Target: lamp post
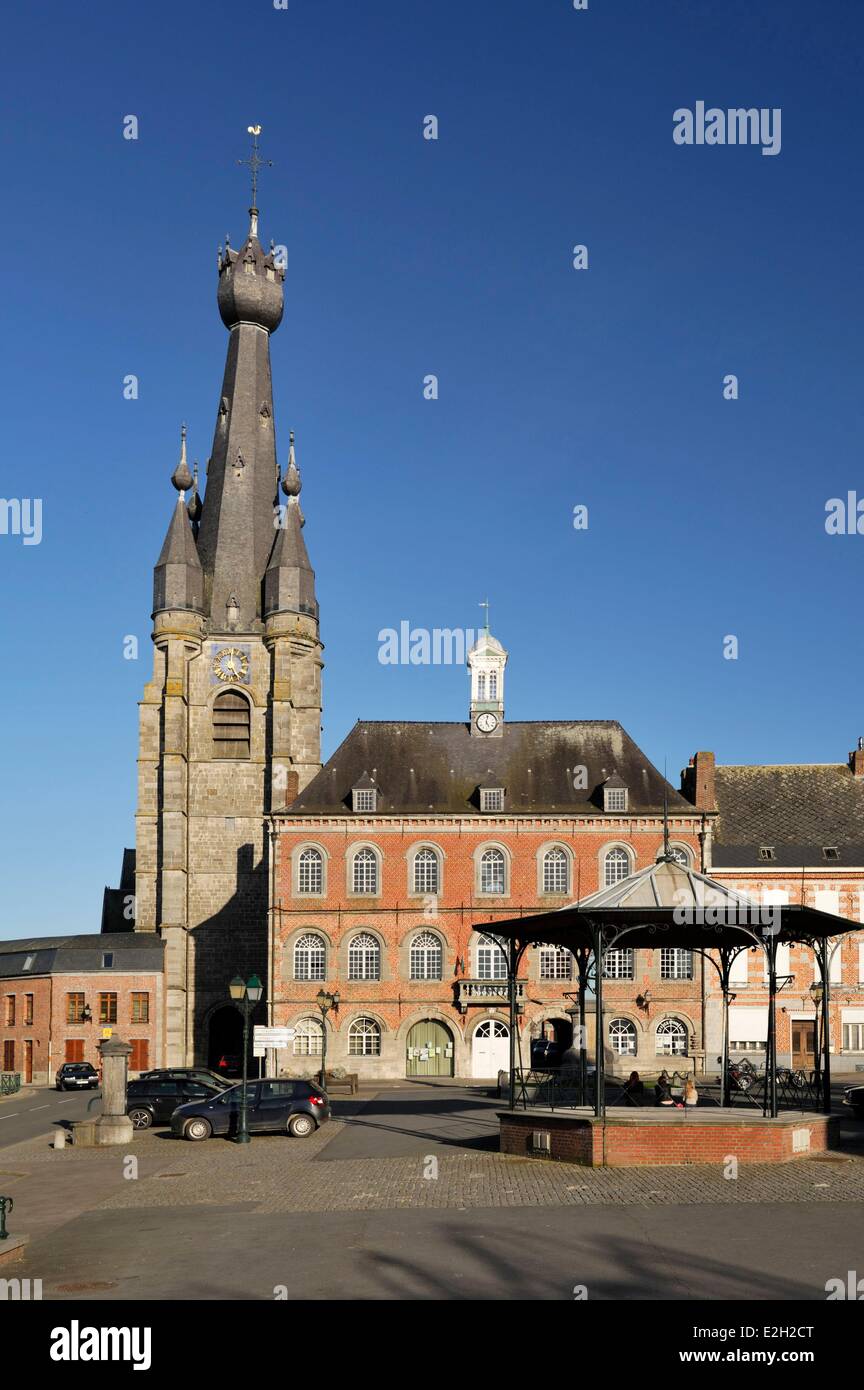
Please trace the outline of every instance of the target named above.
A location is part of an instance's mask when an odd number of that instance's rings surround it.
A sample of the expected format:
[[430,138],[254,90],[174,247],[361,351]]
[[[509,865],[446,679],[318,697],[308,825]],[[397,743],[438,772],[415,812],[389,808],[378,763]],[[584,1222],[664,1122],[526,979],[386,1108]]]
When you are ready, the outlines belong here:
[[316,1001],[322,1016],[322,1064],[319,1079],[319,1083],[322,1089],[326,1089],[326,1052],[327,1048],[326,1017],[331,1008],[338,1008],[340,997],[339,990],[331,994],[322,988],[318,993]]
[[818,1097],[821,1089],[821,1059],[822,1053],[821,1020],[821,1007],[824,990],[823,984],[817,980],[810,985],[809,992],[814,1004],[815,1023],[814,1052],[814,1075],[816,1092]]
[[251,1142],[248,1130],[248,1106],[247,1089],[249,1020],[263,993],[263,986],[257,975],[252,975],[247,982],[237,975],[230,983],[229,992],[233,1004],[243,1015],[242,1083],[239,1122],[235,1142],[244,1144]]

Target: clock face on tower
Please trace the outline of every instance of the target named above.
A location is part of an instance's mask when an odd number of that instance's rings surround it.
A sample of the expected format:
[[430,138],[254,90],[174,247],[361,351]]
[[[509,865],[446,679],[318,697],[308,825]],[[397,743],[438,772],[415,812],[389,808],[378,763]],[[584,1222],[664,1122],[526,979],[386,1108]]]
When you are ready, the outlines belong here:
[[498,718],[493,712],[483,712],[478,715],[476,719],[476,726],[480,732],[487,734],[494,732],[498,725]]
[[221,681],[227,683],[243,681],[247,678],[249,667],[248,655],[242,649],[235,647],[227,647],[218,651],[212,665],[214,675]]

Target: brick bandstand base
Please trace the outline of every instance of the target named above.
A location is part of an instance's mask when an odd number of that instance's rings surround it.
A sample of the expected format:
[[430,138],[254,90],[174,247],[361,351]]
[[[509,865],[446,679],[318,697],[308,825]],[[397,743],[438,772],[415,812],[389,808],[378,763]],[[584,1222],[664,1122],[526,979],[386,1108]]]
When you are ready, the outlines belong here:
[[501,1153],[524,1157],[537,1157],[590,1166],[622,1166],[721,1163],[734,1156],[740,1163],[769,1163],[809,1157],[836,1147],[840,1117],[789,1111],[773,1120],[755,1112],[716,1108],[689,1111],[646,1108],[612,1113],[599,1121],[590,1110],[555,1111],[536,1109],[499,1112]]

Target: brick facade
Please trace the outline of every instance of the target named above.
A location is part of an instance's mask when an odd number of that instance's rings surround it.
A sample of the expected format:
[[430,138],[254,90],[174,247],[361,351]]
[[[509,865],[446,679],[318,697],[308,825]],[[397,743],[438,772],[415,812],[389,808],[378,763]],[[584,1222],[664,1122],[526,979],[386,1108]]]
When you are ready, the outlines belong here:
[[[327,1018],[327,1061],[368,1077],[402,1077],[408,1070],[408,1035],[414,1025],[432,1019],[444,1025],[453,1043],[453,1074],[458,1077],[477,1076],[481,1049],[474,1039],[480,1025],[495,1020],[506,1032],[509,1016],[503,992],[482,980],[477,927],[519,914],[558,907],[603,885],[604,862],[610,850],[623,847],[629,855],[631,873],[654,862],[664,840],[660,817],[529,818],[504,816],[291,818],[290,812],[276,818],[278,841],[275,875],[273,1023],[291,1025],[319,1015],[314,1001],[319,988],[340,992],[340,1004]],[[660,1068],[656,1027],[667,1018],[678,1019],[685,1029],[688,1058],[675,1061],[682,1068],[702,1056],[702,962],[694,956],[691,980],[662,979],[660,950],[635,951],[633,979],[604,981],[606,1028],[618,1016],[633,1024],[637,1054],[609,1058],[612,1071]],[[566,1034],[576,979],[541,979],[540,949],[530,948],[521,966],[518,1028],[522,1065],[530,1065],[530,1039],[546,1031]],[[441,941],[441,979],[411,979],[411,942],[427,930]],[[379,979],[350,979],[350,941],[367,933],[380,946]],[[493,895],[480,892],[478,860],[487,847],[501,848],[506,858],[506,893]],[[297,979],[295,952],[298,941],[311,935],[325,943],[324,978]],[[438,894],[413,893],[413,859],[424,846],[434,849],[441,869]],[[352,891],[351,865],[356,851],[369,846],[378,860],[378,892],[360,895]],[[543,859],[548,850],[561,847],[568,858],[567,892],[543,893]],[[701,820],[697,816],[676,819],[671,839],[699,866]],[[300,891],[299,856],[312,846],[324,856],[322,893]],[[379,1055],[352,1055],[351,1028],[361,1016],[372,1019],[381,1034]],[[283,1070],[312,1069],[307,1057],[285,1053],[277,1059]],[[509,1045],[499,1039],[491,1073],[507,1066]],[[589,1053],[594,1051],[593,1024],[589,1019]]]

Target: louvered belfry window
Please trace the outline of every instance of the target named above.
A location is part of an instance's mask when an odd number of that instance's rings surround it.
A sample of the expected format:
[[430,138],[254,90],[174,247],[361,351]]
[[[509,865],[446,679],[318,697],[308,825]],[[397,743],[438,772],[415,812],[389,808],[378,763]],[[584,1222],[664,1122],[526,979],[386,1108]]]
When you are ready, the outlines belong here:
[[214,757],[239,760],[250,758],[250,706],[245,697],[235,692],[227,691],[216,696],[213,707],[213,723]]

